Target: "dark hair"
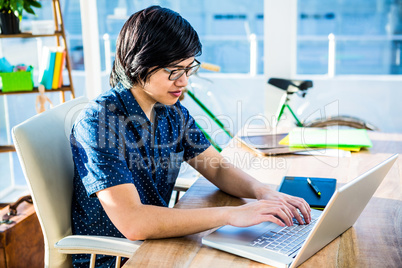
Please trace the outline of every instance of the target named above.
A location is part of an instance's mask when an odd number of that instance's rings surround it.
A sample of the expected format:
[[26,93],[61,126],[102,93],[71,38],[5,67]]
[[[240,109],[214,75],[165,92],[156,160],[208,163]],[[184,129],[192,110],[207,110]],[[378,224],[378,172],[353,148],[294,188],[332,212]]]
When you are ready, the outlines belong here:
[[148,77],[159,69],[166,67],[173,63],[200,55],[202,47],[197,33],[193,28],[188,21],[183,18],[177,13],[169,9],[158,6],[152,6],[135,13],[128,19],[122,28],[116,42],[116,55],[112,71],[110,77],[110,86],[115,87],[120,81],[125,88],[130,88],[136,84],[142,84],[146,82]]

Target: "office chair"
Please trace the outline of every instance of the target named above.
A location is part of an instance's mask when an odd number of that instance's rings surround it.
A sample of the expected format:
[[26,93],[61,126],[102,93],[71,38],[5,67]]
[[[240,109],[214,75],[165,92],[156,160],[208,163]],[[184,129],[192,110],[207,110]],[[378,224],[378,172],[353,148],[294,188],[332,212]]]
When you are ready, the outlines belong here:
[[86,236],[72,235],[71,226],[71,206],[73,187],[73,163],[69,137],[72,125],[79,112],[84,108],[88,101],[85,97],[81,97],[67,102],[33,117],[20,124],[12,129],[12,135],[20,163],[32,195],[35,209],[43,232],[45,244],[45,267],[72,267],[71,259],[67,254],[91,254],[91,260],[90,267],[94,267],[96,254],[110,255],[117,256],[116,267],[120,267],[121,257],[130,257],[142,242],[131,241],[127,239],[102,236]]

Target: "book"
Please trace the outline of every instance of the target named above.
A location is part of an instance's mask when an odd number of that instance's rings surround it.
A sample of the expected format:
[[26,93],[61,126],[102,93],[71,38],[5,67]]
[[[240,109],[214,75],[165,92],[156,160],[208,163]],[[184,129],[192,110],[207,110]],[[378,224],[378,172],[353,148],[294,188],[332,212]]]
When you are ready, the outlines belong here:
[[[294,196],[300,197],[304,199],[312,208],[319,209],[324,209],[327,204],[335,191],[336,187],[336,179],[332,178],[302,177],[285,176],[282,181],[278,189],[279,192],[285,193]],[[309,178],[312,182],[319,190],[321,192],[321,196],[317,194],[307,181],[307,178]]]
[[55,53],[56,53],[55,58],[54,70],[53,74],[52,89],[57,89],[59,84],[60,75],[60,71],[62,66],[61,64],[62,62],[63,50],[65,50],[61,47],[57,47]]
[[39,65],[39,71],[38,82],[43,85],[44,85],[45,81],[45,79],[43,78],[47,69],[48,69],[49,59],[50,54],[49,49],[46,45],[42,48],[41,55],[41,59]]
[[54,71],[55,61],[56,56],[56,52],[55,48],[48,48],[49,52],[49,55],[47,59],[47,62],[45,70],[44,70],[42,78],[40,82],[43,86],[44,85],[47,90],[51,90],[52,88]]
[[321,147],[341,148],[368,148],[372,147],[372,143],[365,129],[327,129],[305,128],[294,128],[289,134],[289,143],[290,147]]
[[61,88],[62,87],[63,79],[63,72],[65,65],[66,55],[66,51],[67,50],[63,49],[61,61],[61,66],[59,75],[58,88]]
[[[361,147],[357,147],[353,146],[350,147],[346,146],[338,147],[340,146],[334,146],[328,145],[324,148],[327,149],[341,149],[345,151],[349,151],[358,152],[360,151]],[[282,139],[279,143],[281,145],[285,145],[289,146],[289,135],[288,135]],[[293,146],[292,146],[292,148],[298,148]]]

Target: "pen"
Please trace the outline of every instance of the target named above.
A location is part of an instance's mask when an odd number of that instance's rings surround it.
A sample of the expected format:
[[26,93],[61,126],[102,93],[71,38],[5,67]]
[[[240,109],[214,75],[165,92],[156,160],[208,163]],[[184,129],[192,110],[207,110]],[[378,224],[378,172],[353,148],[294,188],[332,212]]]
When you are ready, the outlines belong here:
[[314,184],[313,183],[310,179],[311,178],[307,178],[307,181],[308,183],[312,188],[316,194],[320,197],[321,195],[321,193],[317,186]]

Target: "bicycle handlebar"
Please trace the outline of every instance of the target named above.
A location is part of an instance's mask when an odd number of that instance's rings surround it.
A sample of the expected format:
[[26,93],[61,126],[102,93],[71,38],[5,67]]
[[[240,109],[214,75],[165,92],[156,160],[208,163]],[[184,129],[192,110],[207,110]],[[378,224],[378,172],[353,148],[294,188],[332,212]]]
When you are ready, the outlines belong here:
[[201,63],[201,66],[200,67],[204,69],[216,72],[220,72],[220,66],[214,64],[208,63]]

